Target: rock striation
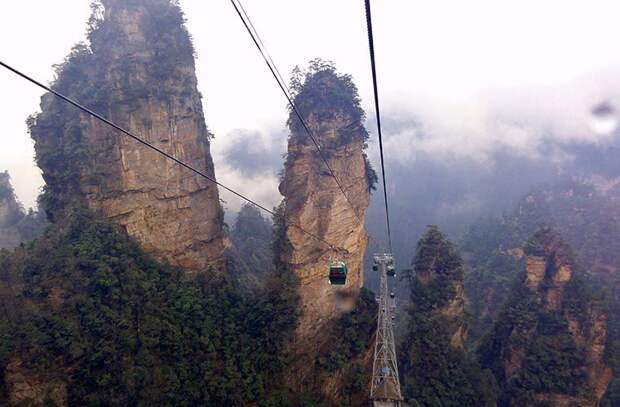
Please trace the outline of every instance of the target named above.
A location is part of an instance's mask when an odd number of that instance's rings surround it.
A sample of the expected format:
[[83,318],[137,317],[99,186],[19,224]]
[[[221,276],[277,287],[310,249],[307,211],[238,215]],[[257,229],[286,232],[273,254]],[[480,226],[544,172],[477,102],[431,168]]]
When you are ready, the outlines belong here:
[[[223,216],[216,185],[116,131],[48,94],[43,96],[40,113],[29,120],[31,134],[46,185],[43,200],[48,215],[54,220],[59,220],[68,209],[78,205],[86,207],[121,225],[150,253],[193,274],[205,272],[210,268],[221,270],[224,249]],[[193,49],[179,5],[168,0],[102,0],[95,4],[89,26],[90,46],[78,45],[59,67],[54,88],[72,97],[167,153],[214,178],[214,171],[210,150],[210,135],[206,126],[195,73]]]
[[[308,71],[292,81],[295,93],[295,102],[348,197],[344,196],[297,117],[291,112],[288,123],[290,130],[287,159],[279,189],[284,198],[282,207],[285,225],[285,244],[279,254],[279,261],[291,269],[299,280],[300,318],[293,347],[301,353],[299,377],[311,377],[314,369],[314,356],[318,354],[324,342],[329,339],[329,325],[355,302],[363,283],[362,262],[368,239],[363,224],[366,209],[368,205],[372,179],[368,174],[374,174],[367,161],[364,150],[368,135],[362,124],[364,114],[360,107],[356,89],[349,76],[338,74],[332,65],[319,61],[313,61]],[[341,287],[331,286],[328,280],[329,261],[345,261],[348,267],[347,285]],[[320,239],[314,239],[294,225],[299,225]]]
[[482,363],[493,370],[503,389],[502,400],[504,405],[516,406],[537,403],[554,406],[596,406],[602,397],[612,376],[611,369],[606,366],[605,353],[608,334],[607,322],[608,314],[600,301],[588,293],[587,284],[575,270],[575,261],[571,248],[551,228],[545,227],[534,234],[524,245],[525,267],[523,279],[514,289],[512,295],[490,333],[483,341],[479,351]]

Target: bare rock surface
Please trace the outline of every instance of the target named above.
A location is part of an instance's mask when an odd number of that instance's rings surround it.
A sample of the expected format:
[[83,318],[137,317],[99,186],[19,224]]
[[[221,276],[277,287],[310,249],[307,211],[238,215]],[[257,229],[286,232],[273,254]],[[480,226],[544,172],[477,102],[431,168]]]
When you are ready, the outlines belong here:
[[[331,381],[316,377],[316,360],[321,350],[329,346],[330,341],[341,341],[347,338],[334,338],[331,334],[333,325],[344,312],[351,310],[357,299],[363,284],[363,259],[368,240],[364,225],[364,216],[369,203],[370,190],[367,164],[364,152],[367,133],[362,124],[363,112],[359,107],[357,92],[349,76],[336,74],[334,67],[312,67],[304,82],[297,87],[296,103],[344,191],[344,195],[309,137],[292,112],[289,120],[290,134],[286,164],[279,189],[283,196],[284,220],[286,226],[285,249],[281,251],[279,261],[289,267],[299,279],[300,319],[291,345],[295,361],[290,381],[296,390],[321,387],[323,392],[338,387],[339,375],[334,374]],[[330,261],[344,261],[348,268],[346,286],[329,285],[328,274]],[[300,230],[298,226],[317,237],[316,239]],[[348,95],[341,99],[343,93]]]
[[[64,208],[78,202],[121,225],[150,253],[193,274],[222,269],[225,238],[222,230],[223,214],[216,185],[91,117],[74,111],[49,95],[42,97],[42,111],[31,123],[31,134],[36,143],[37,158],[48,188]],[[166,0],[136,1],[103,0],[100,19],[90,35],[90,50],[78,49],[61,67],[55,87],[82,101],[107,118],[158,148],[215,179],[209,144],[210,136],[206,126],[195,73],[193,49],[178,7]],[[55,158],[71,162],[72,167],[65,170]],[[90,90],[82,96],[76,86]]]

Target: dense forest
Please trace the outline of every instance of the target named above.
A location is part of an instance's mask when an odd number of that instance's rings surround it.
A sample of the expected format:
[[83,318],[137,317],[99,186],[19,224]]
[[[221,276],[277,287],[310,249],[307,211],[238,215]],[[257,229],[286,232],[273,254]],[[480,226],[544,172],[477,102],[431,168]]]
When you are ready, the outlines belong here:
[[[515,403],[526,405],[542,404],[561,398],[582,405],[596,405],[601,394],[596,394],[599,379],[604,381],[603,392],[609,379],[599,377],[604,367],[597,368],[608,363],[609,352],[600,354],[608,344],[606,323],[609,311],[600,293],[596,293],[587,278],[576,266],[572,248],[564,242],[559,234],[549,227],[543,227],[525,242],[523,250],[528,263],[514,286],[493,327],[482,340],[478,350],[482,365],[491,369],[502,386],[500,405],[511,405]],[[542,260],[539,266],[535,263]]]
[[[435,226],[430,226],[419,242],[412,262],[413,270],[408,275],[411,297],[406,312],[407,327],[401,332],[399,351],[403,390],[410,405],[430,406],[489,405],[507,406],[514,405],[597,405],[611,380],[612,370],[616,365],[617,354],[611,304],[605,293],[576,261],[573,250],[556,231],[549,227],[538,228],[522,245],[519,252],[510,255],[518,258],[511,262],[485,262],[486,273],[500,273],[503,283],[493,280],[502,290],[500,294],[494,293],[499,311],[497,315],[474,315],[472,319],[463,305],[463,285],[466,273],[459,251]],[[475,291],[489,278],[479,274],[475,277],[484,280],[467,290],[467,294],[482,302],[489,295]],[[617,398],[616,382],[612,381],[602,405],[612,405]],[[467,341],[468,328],[472,323],[485,333],[480,337]],[[475,317],[489,319],[480,321]]]
[[[122,192],[92,157],[114,151],[110,166],[124,160],[104,133],[99,144],[88,140],[96,126],[64,102],[47,95],[42,98],[42,112],[27,119],[46,182],[37,210],[23,211],[5,172],[0,177],[0,405],[113,405],[321,406],[363,406],[368,398],[377,310],[374,276],[358,287],[355,304],[325,325],[326,340],[316,344],[317,357],[309,363],[314,376],[304,391],[293,391],[287,380],[294,375],[291,345],[303,314],[299,279],[281,254],[292,249],[285,218],[287,200],[274,209],[274,219],[265,218],[253,205],[242,206],[226,234],[225,261],[217,279],[207,272],[193,275],[152,253],[115,217],[107,218],[86,202],[105,184],[117,196]],[[390,281],[398,297],[397,349],[402,391],[408,406],[597,406],[620,406],[620,242],[620,184],[615,178],[617,149],[612,148],[597,165],[586,165],[599,151],[574,148],[575,165],[566,181],[542,184],[524,194],[513,209],[500,216],[480,218],[436,204],[463,200],[476,173],[446,168],[421,156],[410,167],[423,170],[413,179],[400,170],[397,177],[407,187],[392,193],[408,204],[397,205],[396,246],[399,268],[410,263],[400,280]],[[153,100],[170,106],[180,98],[197,102],[178,115],[189,115],[200,102],[193,72],[195,53],[179,3],[167,0],[107,0],[93,3],[87,44],[77,44],[63,63],[56,66],[55,88],[97,111],[107,112],[149,132],[153,122],[132,123],[131,114],[150,110]],[[319,140],[327,156],[353,140],[363,145],[359,162],[364,192],[374,189],[378,179],[364,151],[369,135],[364,126],[366,117],[352,76],[338,72],[334,64],[317,58],[293,72],[290,88],[301,115],[318,125],[349,115],[352,124],[340,129],[332,140]],[[110,73],[104,69],[119,42],[135,51],[117,21],[102,18],[106,7],[119,7],[125,12],[148,9],[139,26],[150,48],[148,65],[125,60]],[[524,181],[504,196],[497,176],[485,192],[490,196],[479,212],[513,203],[517,191],[526,192]],[[324,377],[342,385],[327,398],[321,387]],[[544,165],[527,169],[548,181],[556,174]],[[288,129],[304,135],[301,122],[289,111]],[[452,184],[430,185],[436,172],[453,178]],[[207,145],[212,135],[199,119],[200,143]],[[382,218],[371,211],[368,227],[373,230]],[[423,226],[443,218],[449,233],[436,226]],[[213,218],[223,222],[218,196]],[[191,206],[176,196],[179,212]],[[332,289],[321,274],[320,291]],[[523,160],[506,163],[516,173]],[[287,155],[285,165],[293,165],[294,154]],[[414,218],[410,202],[420,206]],[[304,136],[302,147],[312,142]]]
[[2,346],[3,396],[6,403],[6,387],[18,374],[31,375],[47,382],[51,399],[57,402],[65,396],[70,405],[99,405],[105,401],[114,404],[169,405],[193,405],[197,404],[238,405],[258,399],[269,405],[270,394],[277,398],[276,375],[281,374],[286,361],[281,348],[291,333],[296,321],[295,280],[283,271],[267,275],[263,291],[254,297],[240,295],[229,285],[213,286],[204,281],[184,279],[182,271],[159,263],[146,254],[116,226],[97,219],[90,214],[75,212],[66,223],[50,228],[44,236],[11,253],[3,251],[0,258],[2,270],[2,308],[4,317],[2,321]]
[[[615,236],[619,226],[617,188],[602,178],[593,177],[589,180],[573,180],[537,187],[523,197],[512,212],[498,218],[486,218],[474,223],[460,243],[468,261],[469,271],[466,275],[465,284],[472,315],[472,328],[471,345],[482,340],[482,346],[488,348],[488,337],[483,337],[490,329],[497,330],[502,323],[510,325],[511,318],[518,316],[521,325],[529,318],[530,324],[542,318],[556,339],[540,339],[557,345],[566,331],[556,314],[549,316],[536,316],[537,305],[525,288],[515,284],[523,275],[528,248],[533,241],[527,238],[542,225],[552,226],[559,234],[553,239],[563,239],[571,246],[570,255],[577,273],[567,288],[568,293],[575,301],[598,302],[600,307],[606,309],[608,331],[605,363],[617,372],[620,329],[618,318],[618,280],[617,271],[620,264]],[[538,344],[538,352],[546,358],[556,355],[559,359],[553,362],[545,359],[545,366],[539,366],[535,373],[529,373],[528,380],[535,376],[545,377],[546,363],[560,363],[567,367],[572,363],[579,363],[579,350],[566,347],[563,355]],[[572,387],[576,392],[583,391],[583,376],[581,386],[561,378],[546,380],[558,383],[558,388]],[[617,384],[617,379],[609,385],[609,393],[602,402],[609,404]]]

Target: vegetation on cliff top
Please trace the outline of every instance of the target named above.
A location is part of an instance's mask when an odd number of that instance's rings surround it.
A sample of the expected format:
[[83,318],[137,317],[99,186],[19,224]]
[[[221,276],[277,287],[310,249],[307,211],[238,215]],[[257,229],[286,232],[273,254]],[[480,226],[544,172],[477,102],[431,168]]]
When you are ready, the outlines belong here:
[[[575,316],[586,316],[585,307],[588,303],[585,299],[593,297],[596,292],[612,292],[606,301],[609,310],[607,323],[608,339],[606,350],[606,363],[613,368],[616,377],[620,368],[620,304],[618,300],[620,260],[620,241],[616,238],[620,233],[620,214],[617,203],[618,189],[602,189],[597,187],[596,180],[587,182],[573,180],[535,189],[521,199],[514,211],[497,219],[486,219],[473,224],[462,243],[470,267],[466,274],[466,290],[473,318],[472,343],[480,339],[493,325],[496,320],[499,325],[506,314],[499,313],[506,298],[511,297],[511,289],[515,280],[521,281],[524,264],[522,246],[530,254],[541,253],[535,242],[527,239],[542,225],[551,225],[574,250],[577,270],[586,270],[585,274],[579,272],[566,289],[575,289],[576,294],[568,297]],[[614,387],[610,386],[609,391],[613,393]]]
[[[298,67],[294,69],[289,88],[292,92],[293,100],[301,116],[312,130],[312,122],[321,122],[339,119],[344,119],[348,122],[339,129],[338,137],[335,141],[334,147],[357,141],[362,142],[365,149],[369,134],[363,124],[366,118],[366,114],[362,108],[357,88],[351,75],[339,73],[333,62],[317,58],[310,61],[307,69],[303,70]],[[311,143],[310,137],[306,137],[305,131],[301,122],[289,105],[289,116],[287,124],[292,132],[298,134],[303,134],[303,143]],[[369,191],[375,190],[378,180],[377,175],[364,152],[365,170]],[[319,137],[317,141],[324,148],[326,142]]]
[[[326,61],[318,58],[311,61],[304,72],[298,66],[294,69],[290,87],[296,107],[306,122],[315,121],[320,122],[332,120],[339,118],[345,118],[350,122],[341,131],[338,142],[344,144],[356,140],[366,141],[369,136],[363,125],[366,116],[364,111],[361,107],[361,101],[351,75],[338,73],[337,69],[331,61]],[[293,132],[304,132],[303,125],[289,106],[290,115],[287,123]]]

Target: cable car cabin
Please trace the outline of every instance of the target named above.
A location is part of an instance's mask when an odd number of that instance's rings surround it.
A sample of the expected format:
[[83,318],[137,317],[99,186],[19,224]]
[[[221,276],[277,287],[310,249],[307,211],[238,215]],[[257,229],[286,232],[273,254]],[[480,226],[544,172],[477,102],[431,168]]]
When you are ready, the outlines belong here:
[[335,285],[345,285],[348,272],[347,265],[343,262],[331,262],[329,269],[329,280],[330,284]]
[[391,277],[395,276],[395,269],[393,265],[388,265],[386,269],[386,274]]
[[393,292],[390,293],[390,298],[394,299],[395,297],[395,293]]
[[375,264],[372,266],[372,270],[374,271],[378,271],[378,266],[379,265]]

